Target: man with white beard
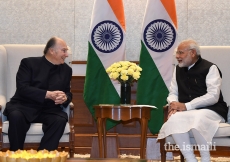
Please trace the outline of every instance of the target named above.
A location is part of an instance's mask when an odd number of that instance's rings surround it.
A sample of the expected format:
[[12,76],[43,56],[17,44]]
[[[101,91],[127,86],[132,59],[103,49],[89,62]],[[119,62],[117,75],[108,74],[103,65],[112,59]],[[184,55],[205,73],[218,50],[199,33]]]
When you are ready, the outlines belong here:
[[171,135],[185,158],[187,162],[197,162],[190,140],[188,131],[191,131],[198,146],[198,148],[207,148],[199,150],[202,162],[210,162],[210,150],[209,150],[212,139],[218,128],[220,122],[225,122],[227,119],[227,113],[228,111],[226,103],[223,101],[223,97],[220,89],[222,80],[220,71],[216,65],[204,59],[202,59],[199,46],[194,40],[184,40],[179,45],[176,52],[176,57],[178,64],[175,69],[171,83],[170,92],[167,98],[169,105],[169,113],[167,122],[162,127],[158,135],[158,139],[161,139]]

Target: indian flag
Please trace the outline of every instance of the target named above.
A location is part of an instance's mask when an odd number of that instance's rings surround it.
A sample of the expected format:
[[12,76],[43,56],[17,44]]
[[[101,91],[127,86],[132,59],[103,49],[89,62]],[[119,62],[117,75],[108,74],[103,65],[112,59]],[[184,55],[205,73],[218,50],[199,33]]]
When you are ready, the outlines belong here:
[[173,54],[175,49],[177,45],[177,34],[176,30],[177,26],[177,20],[175,4],[174,0],[148,0],[147,2],[144,19],[142,27],[141,44],[140,63],[140,67],[144,70],[142,70],[140,79],[138,80],[137,95],[137,104],[143,104],[154,105],[159,109],[153,109],[151,112],[151,119],[148,124],[149,128],[152,134],[158,133],[163,123],[163,107],[166,103],[166,99],[169,92],[169,88],[172,76],[173,70]]
[[[84,100],[90,112],[94,115],[93,105],[104,104],[120,104],[120,84],[117,82],[112,82],[106,72],[106,70],[109,66],[115,62],[121,61],[125,59],[125,21],[123,4],[123,0],[95,0],[93,10],[91,21],[89,36],[88,47],[88,54],[86,74],[85,82],[84,87]],[[107,120],[106,126],[107,130],[111,128],[117,124],[116,122]]]

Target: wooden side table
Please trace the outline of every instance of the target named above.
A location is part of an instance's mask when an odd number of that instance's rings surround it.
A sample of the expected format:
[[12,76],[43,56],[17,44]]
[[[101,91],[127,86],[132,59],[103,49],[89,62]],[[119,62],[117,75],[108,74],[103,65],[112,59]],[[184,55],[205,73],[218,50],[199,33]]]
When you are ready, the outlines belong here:
[[[140,154],[140,158],[143,159],[145,158],[146,137],[147,133],[147,125],[149,118],[150,120],[151,112],[151,107],[126,105],[125,106],[117,105],[96,105],[94,106],[95,112],[95,116],[97,120],[98,137],[99,145],[99,150],[100,158],[106,158],[106,126],[105,128],[106,120],[107,118],[118,121],[123,120],[121,121],[126,121],[132,119],[139,119],[141,124],[141,135]],[[102,140],[102,134],[103,136],[103,143]]]

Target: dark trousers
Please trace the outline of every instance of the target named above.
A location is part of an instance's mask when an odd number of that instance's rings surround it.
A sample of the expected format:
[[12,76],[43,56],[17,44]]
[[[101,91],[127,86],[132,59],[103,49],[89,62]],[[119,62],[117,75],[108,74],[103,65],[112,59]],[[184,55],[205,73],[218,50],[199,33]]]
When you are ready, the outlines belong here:
[[23,150],[24,143],[27,131],[29,130],[30,126],[31,123],[42,123],[42,129],[44,133],[44,135],[41,140],[38,150],[42,150],[45,149],[49,151],[54,150],[58,148],[59,141],[63,134],[66,124],[66,119],[60,116],[53,114],[42,113],[42,114],[38,116],[35,120],[30,123],[30,121],[29,123],[21,112],[16,110],[16,111],[11,112],[7,117],[8,117],[9,123],[8,135],[10,143],[10,149],[11,151],[15,151],[19,149]]

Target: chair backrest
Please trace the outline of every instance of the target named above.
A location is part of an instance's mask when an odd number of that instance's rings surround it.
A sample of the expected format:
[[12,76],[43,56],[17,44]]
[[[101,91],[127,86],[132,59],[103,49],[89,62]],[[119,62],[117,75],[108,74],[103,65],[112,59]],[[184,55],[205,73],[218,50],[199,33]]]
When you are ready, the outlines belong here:
[[221,90],[225,101],[229,107],[228,116],[228,121],[226,122],[230,123],[230,84],[230,67],[229,63],[230,59],[230,46],[202,46],[201,49],[201,56],[205,59],[216,64],[218,66],[222,73],[222,85]]
[[6,56],[7,58],[6,53],[6,52],[5,48],[1,45],[0,46],[0,96],[6,96],[6,69],[5,71],[6,67],[6,59],[7,61]]
[[[6,91],[5,97],[6,95],[6,101],[9,101],[12,96],[14,95],[16,88],[16,73],[17,73],[20,62],[23,58],[30,57],[34,57],[43,56],[43,51],[45,47],[45,45],[34,45],[16,44],[8,44],[0,46],[0,49],[4,48],[6,53],[5,61],[5,65],[0,65],[5,67],[5,72],[4,76],[6,76],[4,81],[6,86],[5,85],[5,89],[2,91]],[[69,56],[65,61],[67,64],[71,66],[72,57],[72,53],[69,47],[67,48],[69,48],[68,52]]]
[[229,63],[230,59],[230,46],[201,46],[201,57],[217,65],[220,70],[222,73],[222,85],[221,89],[224,99],[224,100],[228,105],[229,107],[230,103],[230,67]]

